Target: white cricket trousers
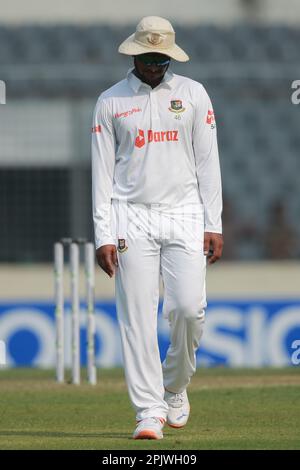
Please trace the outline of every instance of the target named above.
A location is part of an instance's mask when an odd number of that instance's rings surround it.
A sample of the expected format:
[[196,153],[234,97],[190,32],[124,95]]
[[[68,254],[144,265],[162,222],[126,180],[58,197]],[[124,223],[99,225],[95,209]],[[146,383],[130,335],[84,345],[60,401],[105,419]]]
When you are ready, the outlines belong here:
[[[162,209],[160,205],[126,204],[113,200],[112,207],[113,221],[112,225],[116,238],[124,240],[127,249],[123,250],[121,241],[115,280],[117,316],[120,330],[125,376],[131,402],[136,412],[136,421],[149,417],[167,417],[168,406],[164,399],[165,389],[175,393],[184,391],[196,369],[196,353],[202,336],[206,303],[205,283],[206,259],[203,253],[203,238],[204,234],[203,209],[201,205],[191,208],[167,210]],[[170,327],[170,344],[163,364],[161,364],[157,336],[157,320],[160,274],[164,284],[163,316],[168,319]]]

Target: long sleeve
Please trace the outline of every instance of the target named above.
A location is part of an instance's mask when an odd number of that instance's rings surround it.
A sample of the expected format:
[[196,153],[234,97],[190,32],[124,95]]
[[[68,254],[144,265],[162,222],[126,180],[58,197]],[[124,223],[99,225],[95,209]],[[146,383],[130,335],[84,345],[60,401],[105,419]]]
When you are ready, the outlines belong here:
[[114,131],[111,116],[106,102],[100,97],[95,108],[93,119],[92,136],[92,198],[94,227],[95,241],[96,249],[107,244],[115,244],[115,240],[111,232],[111,201],[113,189],[113,182],[115,163],[115,148],[116,148]]
[[204,208],[204,230],[207,232],[222,233],[222,222],[221,218],[222,210],[222,190],[216,127],[213,109],[209,96],[202,85],[195,100],[196,104],[193,131],[193,147],[196,166],[196,172],[200,195]]

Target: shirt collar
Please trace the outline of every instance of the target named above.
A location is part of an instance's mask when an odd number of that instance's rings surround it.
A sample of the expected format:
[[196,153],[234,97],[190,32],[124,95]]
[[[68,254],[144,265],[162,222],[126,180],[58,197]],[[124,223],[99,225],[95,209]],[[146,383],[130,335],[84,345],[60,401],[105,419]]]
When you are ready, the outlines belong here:
[[[133,72],[134,68],[130,68],[127,73],[127,79],[130,86],[136,94],[142,86],[144,86],[148,88],[152,88],[150,86],[140,80]],[[158,87],[163,86],[168,87],[166,88],[172,89],[172,84],[174,80],[174,73],[170,70],[168,70],[165,74],[163,79],[162,81],[158,86]]]

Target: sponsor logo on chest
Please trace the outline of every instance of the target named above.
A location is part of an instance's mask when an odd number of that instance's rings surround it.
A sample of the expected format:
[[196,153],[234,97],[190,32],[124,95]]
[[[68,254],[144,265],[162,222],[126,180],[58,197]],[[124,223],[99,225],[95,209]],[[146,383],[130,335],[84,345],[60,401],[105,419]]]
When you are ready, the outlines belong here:
[[132,115],[136,113],[140,113],[142,110],[142,109],[138,107],[135,107],[130,110],[122,112],[118,112],[114,114],[114,118],[118,119],[119,118],[125,118]]
[[171,142],[178,142],[179,140],[179,134],[178,130],[160,131],[156,131],[150,130],[146,131],[139,129],[138,131],[138,135],[135,140],[135,146],[139,148],[143,147],[146,143]]

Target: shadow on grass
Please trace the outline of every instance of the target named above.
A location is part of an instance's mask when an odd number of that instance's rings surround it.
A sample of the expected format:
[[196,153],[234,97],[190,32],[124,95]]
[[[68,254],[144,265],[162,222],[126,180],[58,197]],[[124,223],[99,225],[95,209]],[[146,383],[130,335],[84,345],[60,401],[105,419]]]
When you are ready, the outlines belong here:
[[58,432],[48,432],[40,431],[42,432],[35,431],[37,432],[27,431],[0,431],[0,437],[6,437],[10,436],[15,437],[35,437],[42,438],[40,437],[61,438],[104,438],[121,438],[131,440],[130,434],[126,433],[117,433],[119,432],[114,433],[110,432],[100,433],[80,433]]

